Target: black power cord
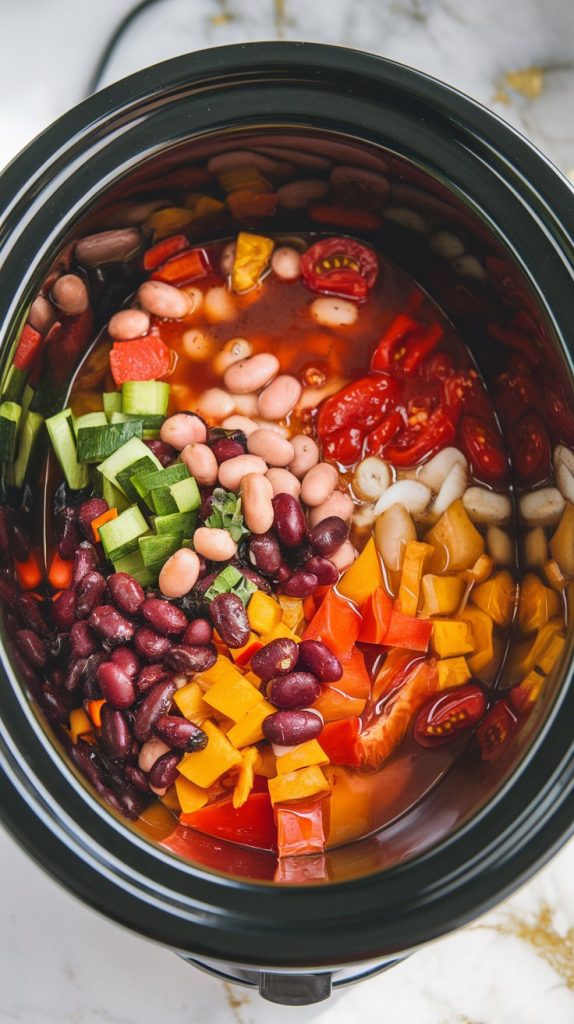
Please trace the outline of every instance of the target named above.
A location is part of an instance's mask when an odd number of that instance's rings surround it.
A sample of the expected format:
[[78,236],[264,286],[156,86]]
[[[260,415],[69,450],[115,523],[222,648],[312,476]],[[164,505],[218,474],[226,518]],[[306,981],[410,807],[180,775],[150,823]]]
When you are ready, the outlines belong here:
[[89,80],[85,96],[89,96],[98,90],[102,78],[116,49],[127,31],[143,11],[162,0],[140,0],[123,18],[116,27],[102,51],[97,63]]

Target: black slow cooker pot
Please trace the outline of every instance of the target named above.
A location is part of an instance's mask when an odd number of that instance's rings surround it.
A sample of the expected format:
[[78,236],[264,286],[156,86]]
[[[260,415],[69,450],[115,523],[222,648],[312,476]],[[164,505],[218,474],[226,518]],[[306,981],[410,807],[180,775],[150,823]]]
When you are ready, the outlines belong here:
[[[572,297],[574,293],[574,195],[567,182],[534,148],[496,117],[458,92],[413,70],[376,57],[333,47],[291,43],[270,43],[221,48],[177,58],[126,79],[83,102],[36,139],[2,174],[0,334],[4,362],[16,329],[50,267],[73,238],[122,222],[122,209],[162,194],[184,169],[225,150],[259,149],[296,164],[300,177],[314,176],[313,158],[383,174],[391,184],[380,231],[372,241],[425,287],[451,318],[488,378],[501,359],[505,340],[494,341],[487,324],[504,323],[518,309],[545,356],[546,372],[572,409]],[[223,871],[216,844],[193,864],[171,855],[105,807],[79,776],[16,673],[5,633],[1,653],[0,814],[7,828],[31,856],[73,893],[112,919],[167,946],[220,977],[257,986],[266,998],[295,1005],[325,998],[332,988],[381,970],[424,943],[471,920],[518,887],[554,853],[571,830],[574,817],[574,680],[571,634],[565,657],[530,717],[499,760],[483,763],[462,758],[421,803],[377,834],[327,853],[327,883],[314,881],[311,864],[307,884],[272,884],[267,855],[227,850]],[[271,229],[292,232],[308,229],[305,209],[283,211]]]

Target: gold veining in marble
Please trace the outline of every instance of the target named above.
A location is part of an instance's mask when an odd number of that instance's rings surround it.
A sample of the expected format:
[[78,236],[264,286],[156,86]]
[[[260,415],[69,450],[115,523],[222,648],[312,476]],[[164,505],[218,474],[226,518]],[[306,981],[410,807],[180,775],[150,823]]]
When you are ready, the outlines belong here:
[[503,78],[503,85],[518,93],[527,100],[532,101],[537,99],[541,96],[544,89],[544,81],[545,73],[542,67],[532,66],[526,68],[507,72]]
[[542,903],[536,913],[528,918],[513,912],[508,912],[502,921],[491,925],[480,925],[476,927],[492,929],[501,935],[510,935],[528,944],[563,980],[570,990],[574,991],[574,927],[569,927],[564,934],[560,934],[554,926],[552,909],[547,903]]

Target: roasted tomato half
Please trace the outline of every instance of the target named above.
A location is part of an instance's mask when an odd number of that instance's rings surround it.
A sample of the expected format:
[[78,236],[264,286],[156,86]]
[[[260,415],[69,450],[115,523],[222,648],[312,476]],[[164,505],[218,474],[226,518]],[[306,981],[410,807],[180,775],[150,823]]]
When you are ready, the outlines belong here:
[[509,737],[517,723],[517,716],[506,700],[498,700],[489,710],[476,732],[481,751],[481,756],[484,761],[494,760],[502,753]]
[[508,468],[507,459],[498,433],[483,420],[475,416],[466,416],[462,422],[461,429],[461,442],[463,450],[472,466],[472,470],[479,479],[494,485],[501,483],[506,477]]
[[304,283],[311,291],[360,301],[365,301],[376,280],[378,272],[378,259],[376,253],[369,247],[345,237],[334,237],[316,242],[303,254],[301,262],[301,272]]
[[424,408],[409,417],[409,425],[399,432],[385,447],[385,458],[398,467],[408,467],[416,465],[427,456],[433,454],[454,441],[455,429],[453,422],[440,405],[431,412]]
[[486,703],[483,691],[475,684],[469,684],[442,694],[424,706],[417,716],[414,728],[415,739],[423,746],[432,747],[444,744],[459,732],[470,729],[477,725],[485,711]]
[[551,451],[547,433],[541,416],[536,411],[530,411],[521,417],[515,425],[511,432],[509,441],[515,470],[522,483],[532,486],[543,481],[549,475],[551,467]]
[[462,414],[471,414],[489,422],[493,422],[493,409],[488,395],[476,370],[472,368],[464,372],[459,372],[447,378],[444,382],[444,399],[445,405],[452,418],[457,422]]
[[438,323],[424,324],[404,314],[399,314],[392,322],[381,339],[371,359],[371,369],[375,371],[385,371],[394,372],[404,376],[413,376],[418,372],[423,362],[434,350],[443,336],[443,329]]

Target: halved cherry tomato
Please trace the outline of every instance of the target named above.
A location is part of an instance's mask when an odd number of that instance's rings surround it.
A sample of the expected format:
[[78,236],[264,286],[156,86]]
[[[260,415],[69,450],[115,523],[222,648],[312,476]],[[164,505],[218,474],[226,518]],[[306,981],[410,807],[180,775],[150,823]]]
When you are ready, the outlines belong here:
[[518,720],[516,715],[506,700],[500,699],[490,708],[477,731],[477,736],[481,751],[482,760],[487,761],[494,760],[501,754],[510,735],[514,729]]
[[370,433],[366,436],[364,447],[365,454],[380,454],[388,443],[392,440],[404,424],[403,416],[397,411],[393,411]]
[[447,742],[457,733],[474,727],[481,719],[487,706],[483,691],[476,685],[470,684],[442,694],[423,707],[417,716],[414,727],[414,735],[419,744],[425,747],[439,746]]
[[214,837],[261,849],[272,850],[276,847],[276,829],[272,806],[267,792],[252,793],[240,808],[234,808],[231,799],[225,799],[204,807],[191,813],[181,815],[179,820],[182,824]]
[[378,272],[378,261],[376,253],[369,247],[348,238],[336,237],[315,242],[303,255],[301,262],[301,272],[304,283],[311,291],[364,301],[375,282]]
[[574,413],[563,395],[557,390],[552,388],[548,389],[544,388],[544,411],[548,422],[558,440],[570,445],[574,444]]
[[396,466],[405,467],[413,466],[417,464],[428,455],[435,453],[453,442],[455,435],[455,428],[453,422],[440,405],[431,413],[424,416],[422,412],[418,414],[418,422],[405,428],[385,447],[385,458]]
[[539,408],[541,403],[539,392],[531,379],[524,371],[518,369],[514,370],[508,370],[497,378],[495,385],[495,391],[497,410],[505,426],[510,426],[515,423],[517,419],[529,410]]
[[30,324],[26,323],[23,328],[19,338],[13,360],[14,365],[18,370],[28,370],[34,361],[42,345],[42,337],[39,332],[32,328]]
[[492,427],[476,416],[467,416],[462,420],[461,431],[461,445],[471,465],[473,473],[480,479],[492,484],[497,484],[503,481],[507,474],[508,467],[507,458],[498,435]]
[[276,805],[275,814],[277,826],[277,848],[279,857],[299,856],[304,855],[322,853],[325,846],[325,836],[323,824],[322,800],[307,800],[287,805]]
[[327,722],[324,726],[319,738],[320,745],[332,765],[360,766],[361,760],[357,740],[360,730],[360,719],[355,716],[337,721]]
[[371,369],[375,371],[384,371],[395,372],[405,376],[411,376],[415,374],[424,360],[436,347],[444,332],[439,324],[424,324],[400,313],[391,323],[378,345],[371,359]]
[[424,379],[431,382],[437,380],[445,380],[453,375],[455,368],[454,359],[448,351],[438,351],[426,358],[422,366],[421,374]]
[[346,427],[335,431],[326,436],[323,441],[323,458],[335,461],[346,466],[352,465],[360,459],[362,454],[364,434],[362,429],[355,427]]
[[513,465],[521,481],[526,484],[532,485],[542,482],[549,474],[551,467],[551,451],[547,433],[541,416],[536,411],[530,411],[521,417],[512,429],[509,440],[511,450]]
[[477,416],[488,422],[493,422],[493,410],[491,402],[476,370],[472,368],[465,372],[459,372],[446,379],[443,386],[445,407],[456,423],[462,414]]
[[356,428],[366,431],[375,427],[392,410],[399,400],[402,390],[400,382],[385,374],[376,374],[359,378],[351,382],[321,404],[317,420],[317,431],[321,438],[343,428]]

